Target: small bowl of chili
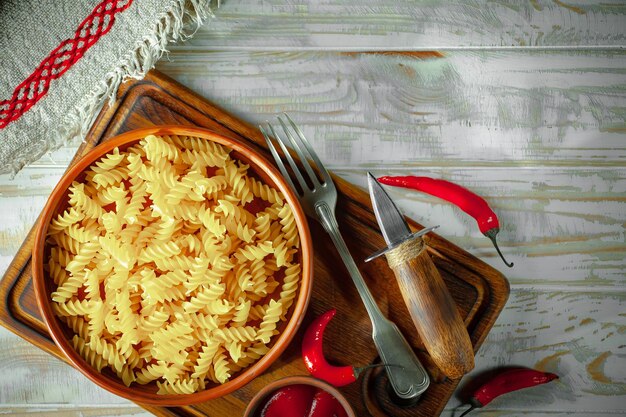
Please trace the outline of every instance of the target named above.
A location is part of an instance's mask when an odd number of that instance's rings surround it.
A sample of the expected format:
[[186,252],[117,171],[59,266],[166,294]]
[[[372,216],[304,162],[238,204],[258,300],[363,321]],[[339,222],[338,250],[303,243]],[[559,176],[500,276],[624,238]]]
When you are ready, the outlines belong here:
[[345,397],[336,388],[325,382],[308,376],[294,376],[282,378],[267,385],[254,396],[248,405],[244,413],[244,417],[356,417],[355,413]]

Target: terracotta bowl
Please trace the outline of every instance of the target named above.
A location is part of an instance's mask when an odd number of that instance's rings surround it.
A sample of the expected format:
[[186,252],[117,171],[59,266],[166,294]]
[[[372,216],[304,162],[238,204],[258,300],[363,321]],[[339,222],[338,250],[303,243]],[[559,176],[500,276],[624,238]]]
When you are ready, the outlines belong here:
[[[266,370],[284,351],[294,336],[301,323],[310,298],[312,279],[312,245],[306,217],[296,196],[276,169],[256,151],[234,139],[225,137],[201,128],[177,126],[162,126],[134,130],[117,136],[99,145],[82,158],[66,172],[52,192],[43,210],[36,233],[33,251],[33,279],[38,305],[49,331],[56,344],[70,362],[92,381],[111,392],[127,399],[141,403],[163,406],[180,406],[198,403],[226,395],[238,389]],[[269,352],[253,365],[237,374],[224,384],[211,386],[204,390],[196,393],[183,395],[158,395],[155,382],[145,385],[133,384],[127,388],[115,374],[105,369],[100,373],[89,365],[73,348],[70,341],[74,333],[55,316],[52,310],[50,294],[53,290],[53,282],[44,271],[43,266],[47,260],[46,235],[51,220],[68,207],[68,188],[74,180],[80,180],[84,171],[103,155],[117,147],[122,151],[150,134],[159,135],[178,135],[199,137],[216,142],[232,149],[231,156],[250,165],[250,170],[264,181],[282,192],[293,211],[301,241],[299,257],[302,265],[302,276],[297,296],[291,308],[286,322],[282,322],[279,328],[280,334],[274,340]]]
[[264,405],[267,397],[275,391],[281,388],[292,385],[309,385],[324,390],[336,398],[343,407],[349,417],[357,417],[347,400],[340,391],[331,385],[325,382],[315,378],[306,376],[292,376],[280,379],[269,384],[262,388],[252,399],[249,403],[244,413],[244,417],[254,417],[260,406]]

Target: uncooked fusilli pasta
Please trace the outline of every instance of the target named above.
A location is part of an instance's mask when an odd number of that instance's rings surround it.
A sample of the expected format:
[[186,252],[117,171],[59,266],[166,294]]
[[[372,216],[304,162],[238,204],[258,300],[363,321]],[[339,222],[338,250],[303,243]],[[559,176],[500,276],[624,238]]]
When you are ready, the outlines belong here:
[[225,382],[266,354],[272,341],[295,299],[301,273],[298,255],[300,240],[293,214],[282,193],[249,174],[249,166],[231,156],[229,149],[211,141],[195,137],[150,135],[124,151],[114,149],[87,169],[83,180],[72,183],[68,196],[69,207],[50,222],[47,240],[49,258],[44,267],[56,285],[51,297],[53,312],[75,333],[71,341],[75,350],[98,372],[108,369],[127,385],[155,383],[159,394],[189,394]]

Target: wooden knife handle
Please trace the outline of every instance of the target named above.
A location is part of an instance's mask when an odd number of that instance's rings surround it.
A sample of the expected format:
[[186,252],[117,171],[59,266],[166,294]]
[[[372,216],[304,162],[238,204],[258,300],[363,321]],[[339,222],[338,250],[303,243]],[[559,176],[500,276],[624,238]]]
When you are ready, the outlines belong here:
[[440,274],[426,250],[426,245],[420,237],[403,243],[396,248],[386,253],[387,260],[397,279],[399,287],[419,335],[433,360],[445,375],[453,379],[458,379],[474,368],[474,352],[467,330],[455,304]]

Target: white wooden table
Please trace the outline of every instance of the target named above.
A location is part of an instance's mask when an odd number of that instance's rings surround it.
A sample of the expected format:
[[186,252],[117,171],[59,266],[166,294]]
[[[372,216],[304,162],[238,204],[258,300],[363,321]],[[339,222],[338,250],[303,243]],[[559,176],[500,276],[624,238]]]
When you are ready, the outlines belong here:
[[[559,373],[561,381],[503,397],[475,413],[487,416],[519,416],[564,415],[593,416],[626,415],[626,240],[626,6],[623,1],[536,0],[430,2],[398,0],[360,1],[331,0],[261,1],[226,0],[214,19],[187,44],[172,46],[170,57],[157,68],[248,121],[259,122],[285,110],[298,121],[328,167],[354,183],[365,187],[364,172],[427,175],[455,181],[487,197],[504,224],[499,237],[505,256],[517,264],[511,271],[501,263],[489,241],[480,234],[473,220],[447,203],[414,192],[392,191],[402,209],[425,225],[442,224],[438,232],[505,273],[512,286],[510,301],[477,356],[476,373],[503,365],[523,365]],[[147,415],[143,410],[96,387],[76,371],[0,327],[0,414],[55,416],[112,416]],[[20,172],[14,180],[0,176],[0,272],[4,272],[77,147],[69,145]],[[459,415],[457,398],[448,403],[444,416]],[[435,50],[439,54],[416,54]]]

